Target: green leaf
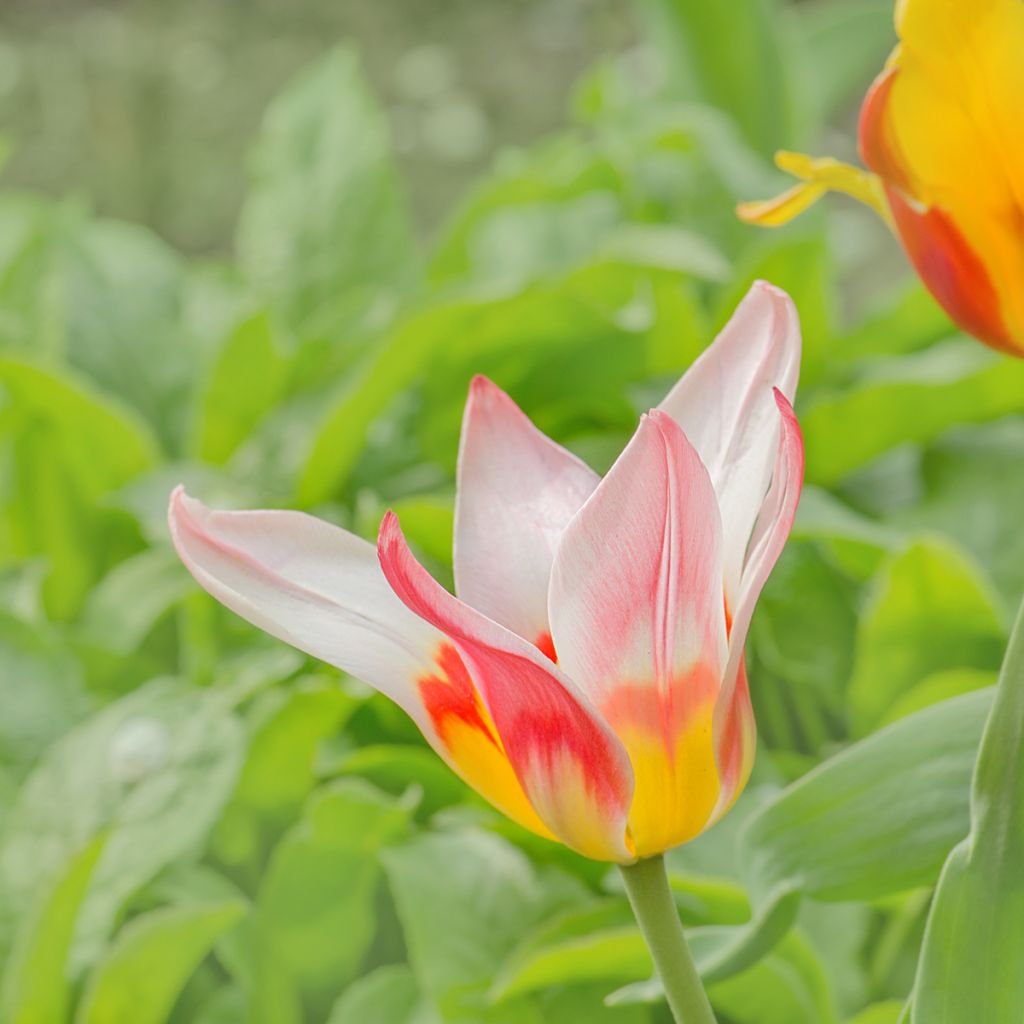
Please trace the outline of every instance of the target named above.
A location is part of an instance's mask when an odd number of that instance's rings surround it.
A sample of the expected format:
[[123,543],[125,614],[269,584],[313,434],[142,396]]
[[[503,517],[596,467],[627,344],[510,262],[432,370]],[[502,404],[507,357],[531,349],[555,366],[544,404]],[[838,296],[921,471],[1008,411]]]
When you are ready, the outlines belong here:
[[988,690],[945,701],[896,722],[821,764],[754,815],[741,834],[741,850],[756,907],[764,907],[788,892],[798,892],[825,901],[869,900],[933,883],[948,852],[965,833],[968,825],[968,785],[978,743],[992,697]]
[[872,1005],[848,1020],[845,1024],[897,1024],[900,1020],[905,1005],[901,1002],[892,1000]]
[[836,1017],[826,976],[819,960],[807,941],[798,932],[789,935],[772,953],[747,971],[708,987],[708,995],[717,1011],[738,1024],[834,1024]]
[[196,446],[200,457],[207,462],[223,464],[246,439],[256,426],[285,394],[288,364],[277,346],[269,315],[260,313],[245,320],[236,326],[227,338],[214,363],[202,395]]
[[726,5],[689,0],[648,0],[644,7],[650,17],[652,41],[662,48],[676,92],[685,99],[701,99],[729,113],[736,120],[748,142],[765,155],[791,144],[792,134],[790,85],[775,6],[765,0],[744,0]]
[[26,781],[10,814],[0,852],[0,947],[9,924],[2,918],[20,912],[62,860],[103,828],[110,833],[77,923],[72,960],[75,967],[91,961],[106,938],[125,899],[164,868],[181,858],[198,855],[232,791],[241,764],[242,736],[240,726],[216,692],[201,692],[169,680],[153,682],[95,714],[52,747]]
[[375,744],[360,746],[329,765],[329,770],[340,775],[360,776],[381,789],[397,795],[414,786],[423,792],[418,809],[421,814],[428,817],[442,808],[473,799],[473,791],[438,758],[435,752],[427,748],[408,745]]
[[138,647],[160,619],[186,596],[194,591],[194,585],[173,550],[168,546],[147,550],[121,562],[91,590],[80,620],[80,638],[111,652],[127,656]]
[[188,329],[183,317],[186,277],[182,259],[153,233],[137,225],[95,219],[65,233],[59,244],[64,300],[62,311],[66,322],[66,357],[71,366],[90,377],[105,393],[117,396],[150,424],[167,449],[179,451],[189,410],[197,363],[203,357],[200,340]]
[[410,963],[420,986],[446,1014],[461,1008],[480,1008],[497,970],[519,940],[546,918],[582,901],[581,885],[557,871],[536,869],[521,852],[492,834],[467,830],[459,832],[423,835],[402,846],[384,850],[383,859],[405,937]]
[[926,450],[921,461],[921,484],[924,491],[912,506],[894,513],[898,521],[914,527],[936,530],[953,537],[987,569],[993,582],[1012,607],[1024,589],[1024,532],[1019,529],[1018,509],[1024,505],[1024,476],[1018,472],[1020,452],[1024,446],[1024,420],[1013,418],[988,425],[960,428],[948,434]]
[[106,836],[98,836],[73,855],[58,870],[56,884],[42,895],[35,910],[24,918],[0,984],[0,1017],[8,1024],[54,1024],[65,1019],[69,998],[70,969],[67,962],[78,913],[104,845]]
[[915,355],[886,361],[883,372],[867,378],[846,391],[819,399],[800,413],[805,439],[807,480],[824,485],[833,484],[899,444],[930,441],[954,424],[984,422],[1024,409],[1024,365],[991,355],[972,343],[956,342]]
[[492,999],[501,1000],[563,985],[571,986],[594,981],[606,981],[611,984],[648,977],[653,968],[650,955],[627,903],[618,901],[571,910],[547,922],[530,934],[513,950],[495,979],[490,994]]
[[[43,556],[51,567],[44,584],[44,601],[52,617],[66,619],[77,613],[90,586],[119,552],[133,544],[130,534],[124,535],[123,520],[101,507],[101,499],[155,463],[157,451],[153,438],[135,416],[93,393],[87,385],[36,364],[0,356],[0,450],[6,450],[8,437],[11,445],[11,477],[0,500],[0,541],[8,541],[17,557]],[[120,531],[115,535],[111,528],[115,523]]]
[[[819,960],[802,935],[795,932],[786,937],[774,948],[748,968],[723,980],[710,980],[702,969],[710,999],[718,1011],[737,1024],[833,1024],[836,1019],[827,977]],[[662,1001],[664,997],[661,982],[655,978],[626,986],[612,993],[605,1002],[614,1007]]]
[[932,904],[913,993],[912,1024],[959,1024],[964,1021],[1010,1021],[1024,1019],[1024,830],[1024,610],[1012,634],[978,756],[971,795],[971,827],[968,836],[952,852],[944,868]]
[[891,0],[820,0],[814,4],[787,8],[785,13],[795,20],[793,29],[800,52],[804,59],[799,94],[812,106],[816,123],[824,124],[861,100],[868,86],[884,64],[886,56],[896,43]]
[[165,1024],[185,983],[219,936],[237,922],[245,912],[245,905],[239,901],[208,906],[174,907],[157,910],[133,920],[121,931],[88,980],[76,1017],[77,1024]]
[[414,1024],[414,1019],[421,996],[414,976],[406,964],[380,967],[353,983],[335,1003],[326,1024],[367,1024],[372,1021],[386,1022],[390,1024]]
[[897,701],[936,671],[960,668],[997,669],[1005,640],[1001,611],[993,592],[975,566],[957,548],[938,537],[917,540],[895,554],[881,570],[859,624],[854,672],[848,692],[853,729],[861,736],[876,726]]
[[239,261],[260,292],[275,299],[288,324],[307,336],[338,331],[392,306],[415,280],[418,272],[413,237],[391,155],[388,124],[366,87],[354,54],[338,48],[301,73],[269,107],[251,159],[252,188],[242,211],[237,240]]
[[44,749],[72,727],[92,708],[93,700],[85,691],[80,667],[52,629],[33,626],[0,612],[0,766],[10,771],[12,778],[23,778]]
[[260,712],[249,746],[248,754],[233,800],[236,805],[278,824],[293,817],[316,782],[314,767],[319,743],[335,732],[358,703],[345,693],[335,681],[313,678],[296,683],[290,691],[283,692],[276,690],[267,695],[269,706]]
[[384,795],[359,780],[340,780],[315,793],[309,800],[303,820],[288,833],[275,850],[261,884],[258,900],[259,919],[269,942],[298,985],[319,998],[337,990],[340,984],[350,979],[371,944],[376,928],[374,901],[380,875],[379,855],[383,846],[401,837],[407,828],[411,810],[409,803]]

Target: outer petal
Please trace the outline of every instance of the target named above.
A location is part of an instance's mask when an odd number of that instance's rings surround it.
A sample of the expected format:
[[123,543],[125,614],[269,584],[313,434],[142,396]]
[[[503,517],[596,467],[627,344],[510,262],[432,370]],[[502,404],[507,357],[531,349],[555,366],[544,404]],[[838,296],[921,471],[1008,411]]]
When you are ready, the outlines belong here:
[[458,467],[458,491],[455,519],[454,567],[456,592],[463,601],[520,635],[537,643],[549,637],[547,594],[554,549],[563,529],[599,482],[599,477],[576,457],[541,433],[502,390],[485,378],[477,376],[472,383],[464,417]]
[[448,637],[474,675],[515,773],[540,818],[565,844],[594,859],[628,862],[635,858],[626,844],[626,821],[633,790],[632,770],[623,747],[575,686],[533,645],[446,592],[412,556],[393,513],[388,513],[381,526],[378,550],[382,570],[399,598],[414,612]]
[[778,438],[778,416],[771,393],[775,386],[792,402],[798,380],[801,342],[798,316],[791,300],[783,291],[761,281],[754,285],[722,332],[686,373],[659,406],[679,423],[709,472],[717,495],[723,524],[726,592],[730,605],[735,603],[744,559],[756,517],[769,484]]
[[554,563],[550,599],[552,629],[561,664],[593,700],[625,744],[633,764],[636,787],[629,828],[638,856],[651,855],[693,837],[703,829],[719,798],[719,783],[712,746],[712,716],[727,655],[726,626],[722,578],[721,521],[709,474],[675,420],[657,410],[644,419],[627,448],[563,535]]
[[1020,353],[1024,348],[1024,185],[1024,5],[1018,0],[977,0],[971,3],[937,3],[932,0],[906,0],[898,9],[897,26],[902,42],[866,98],[861,117],[861,150],[865,161],[888,185],[899,232],[925,284],[959,325],[991,344]]
[[502,811],[533,831],[550,836],[524,795],[467,670],[445,635],[408,610],[395,596],[381,572],[374,547],[358,537],[302,513],[286,511],[223,512],[208,509],[178,488],[172,496],[169,513],[171,534],[180,557],[203,588],[236,613],[268,633],[367,682],[399,704],[414,720],[430,744],[457,773]]
[[782,420],[771,486],[754,527],[729,636],[729,655],[721,694],[715,710],[714,732],[716,753],[722,778],[722,793],[716,817],[728,807],[745,785],[753,759],[754,728],[743,664],[745,641],[757,599],[788,538],[795,516],[803,481],[804,453],[801,433],[790,403],[778,389],[773,394]]

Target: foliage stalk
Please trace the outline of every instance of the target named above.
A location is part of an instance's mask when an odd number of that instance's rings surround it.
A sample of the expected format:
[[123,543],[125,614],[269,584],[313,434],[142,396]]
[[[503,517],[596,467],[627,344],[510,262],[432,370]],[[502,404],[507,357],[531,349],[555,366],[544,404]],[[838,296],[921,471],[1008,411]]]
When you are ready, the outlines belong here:
[[663,856],[658,855],[621,868],[627,894],[641,931],[649,948],[676,1024],[716,1024],[714,1014],[691,955],[669,884]]

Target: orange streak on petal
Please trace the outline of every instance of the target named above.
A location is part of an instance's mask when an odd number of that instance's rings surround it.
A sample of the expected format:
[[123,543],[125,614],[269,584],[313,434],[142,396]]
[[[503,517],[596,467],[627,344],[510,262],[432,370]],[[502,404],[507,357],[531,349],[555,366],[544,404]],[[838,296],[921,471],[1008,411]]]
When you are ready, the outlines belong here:
[[756,747],[756,725],[750,700],[745,664],[741,662],[738,678],[733,693],[732,704],[720,738],[717,761],[722,786],[719,803],[711,822],[718,820],[733,805],[748,781],[753,764]]
[[615,688],[601,709],[630,754],[635,780],[634,799],[630,809],[629,834],[638,857],[651,856],[692,839],[704,830],[719,800],[720,785],[712,741],[713,712],[720,685],[716,671],[701,662],[676,678],[663,691],[645,683],[626,683]]
[[552,636],[550,632],[544,632],[539,635],[535,641],[535,646],[547,657],[553,662],[557,664],[557,655]]
[[970,246],[950,216],[937,206],[919,210],[896,189],[888,188],[887,193],[899,234],[910,259],[919,275],[941,306],[962,329],[994,347],[1012,354],[1020,354],[1004,322],[999,296],[980,257]]
[[417,680],[419,692],[437,733],[446,742],[453,721],[458,721],[469,727],[477,730],[493,744],[499,746],[493,727],[463,661],[452,644],[446,643],[440,645],[434,657],[439,673],[426,675]]
[[489,713],[483,703],[460,655],[451,643],[442,643],[434,654],[438,672],[422,676],[417,682],[421,698],[441,741],[448,752],[452,766],[463,779],[503,813],[530,831],[549,839],[556,838],[542,822],[527,798],[512,768]]
[[912,196],[916,192],[907,168],[906,160],[893,133],[888,113],[889,99],[900,69],[898,64],[892,64],[876,78],[865,98],[861,110],[859,125],[859,142],[862,159],[868,168],[880,176],[887,184],[895,186]]

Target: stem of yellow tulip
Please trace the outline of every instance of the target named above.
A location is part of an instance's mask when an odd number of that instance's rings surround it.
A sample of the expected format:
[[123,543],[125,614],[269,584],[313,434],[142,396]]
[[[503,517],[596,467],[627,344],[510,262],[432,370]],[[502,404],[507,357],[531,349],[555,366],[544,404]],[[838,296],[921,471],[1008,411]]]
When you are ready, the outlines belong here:
[[621,868],[627,894],[642,933],[650,950],[676,1024],[715,1024],[715,1016],[702,984],[687,943],[669,884],[663,857],[659,855]]

